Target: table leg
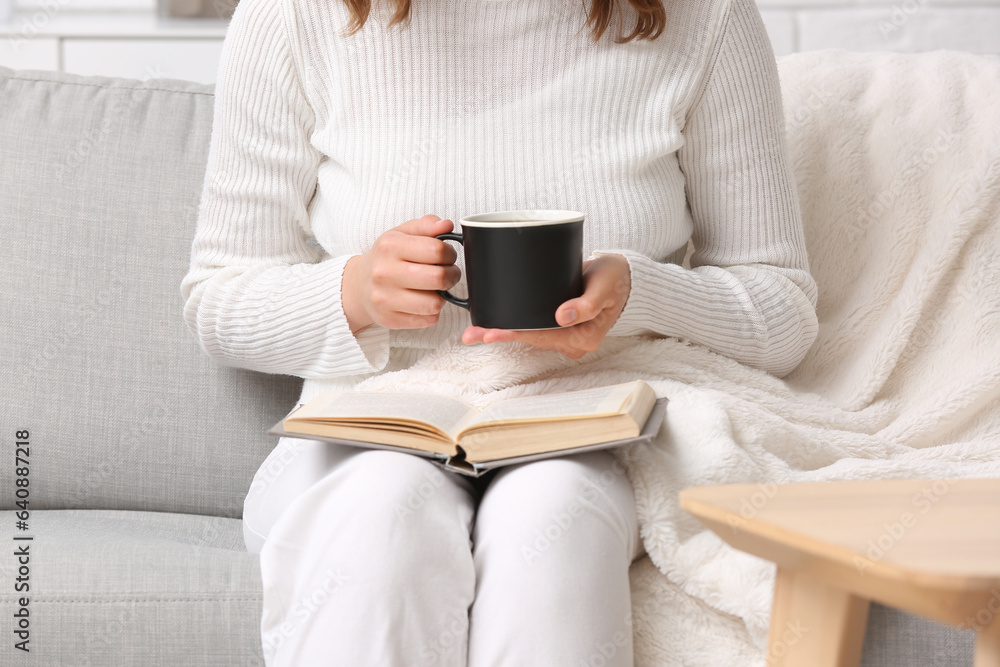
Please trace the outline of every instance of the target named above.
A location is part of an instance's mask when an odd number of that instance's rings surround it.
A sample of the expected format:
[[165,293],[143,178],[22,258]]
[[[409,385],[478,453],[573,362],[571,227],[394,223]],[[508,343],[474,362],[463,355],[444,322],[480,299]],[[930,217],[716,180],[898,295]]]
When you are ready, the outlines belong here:
[[[779,567],[777,575],[768,644],[767,667],[855,667],[859,664],[869,608],[869,600],[858,597],[803,573]],[[1000,663],[984,663],[984,667],[1000,667]]]
[[975,660],[974,667],[1000,667],[1000,618],[993,618],[992,622],[977,633]]

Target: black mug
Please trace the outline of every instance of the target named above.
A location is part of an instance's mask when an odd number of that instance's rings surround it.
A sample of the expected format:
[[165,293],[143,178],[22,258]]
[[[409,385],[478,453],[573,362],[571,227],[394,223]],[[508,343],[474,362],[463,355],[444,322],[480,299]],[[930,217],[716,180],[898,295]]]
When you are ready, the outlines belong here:
[[446,300],[470,311],[472,324],[479,327],[518,330],[561,329],[555,318],[556,309],[564,302],[582,295],[582,254],[584,214],[576,211],[554,210],[517,210],[471,215],[461,219],[462,232],[441,234],[435,238],[463,243],[468,299],[460,299],[442,289],[437,292]]

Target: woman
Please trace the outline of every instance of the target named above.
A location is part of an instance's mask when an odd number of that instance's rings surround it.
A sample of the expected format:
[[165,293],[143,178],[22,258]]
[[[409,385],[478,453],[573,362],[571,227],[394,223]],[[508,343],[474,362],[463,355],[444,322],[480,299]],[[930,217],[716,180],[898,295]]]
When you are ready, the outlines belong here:
[[[561,0],[422,0],[377,6],[370,17],[364,0],[242,0],[232,18],[220,62],[213,133],[190,271],[183,283],[186,319],[208,353],[225,363],[305,378],[302,401],[325,389],[349,389],[373,375],[406,368],[443,342],[460,339],[467,344],[527,343],[579,359],[609,336],[676,336],[779,375],[798,364],[816,335],[815,285],[809,274],[794,184],[788,167],[775,59],[753,0],[594,0],[589,10]],[[260,553],[264,593],[262,642],[267,665],[632,665],[628,567],[642,552],[631,485],[612,455],[605,451],[508,467],[476,481],[441,471],[423,459],[393,452],[358,450],[311,441],[282,439],[258,471],[246,501],[243,521],[248,550]],[[515,332],[471,328],[467,311],[446,304],[436,292],[459,283],[463,261],[450,245],[435,239],[464,214],[522,208],[553,208],[585,211],[585,292],[558,309],[559,331]],[[680,266],[691,241],[690,269]]]

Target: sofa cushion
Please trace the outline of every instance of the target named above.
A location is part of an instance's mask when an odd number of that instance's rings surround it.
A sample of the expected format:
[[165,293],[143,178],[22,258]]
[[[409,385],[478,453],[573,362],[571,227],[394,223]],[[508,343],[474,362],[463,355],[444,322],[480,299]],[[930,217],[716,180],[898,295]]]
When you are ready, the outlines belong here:
[[[244,550],[241,523],[236,519],[156,512],[99,510],[40,510],[31,514],[31,532],[35,540],[15,543],[5,530],[5,544],[29,545],[29,655],[13,649],[9,631],[0,654],[1,665],[264,665],[260,640],[261,588],[258,558]],[[15,558],[0,558],[0,580],[4,581],[0,602],[5,614],[14,614],[18,608],[13,587]],[[0,512],[0,524],[14,527],[14,512]]]
[[[0,334],[5,361],[0,368],[0,424],[30,431],[30,497],[34,507],[162,510],[239,517],[253,474],[277,440],[264,434],[296,401],[302,380],[219,367],[203,353],[183,322],[179,283],[187,271],[210,138],[213,104],[213,86],[172,80],[143,81],[38,71],[17,71],[0,67],[0,224],[5,242],[0,246],[0,282],[6,291]],[[14,468],[0,465],[0,488],[10,488]],[[14,495],[4,493],[1,507],[10,508]]]
[[869,615],[860,667],[970,667],[973,663],[975,636],[972,631],[962,631],[909,614],[877,604],[872,604]]

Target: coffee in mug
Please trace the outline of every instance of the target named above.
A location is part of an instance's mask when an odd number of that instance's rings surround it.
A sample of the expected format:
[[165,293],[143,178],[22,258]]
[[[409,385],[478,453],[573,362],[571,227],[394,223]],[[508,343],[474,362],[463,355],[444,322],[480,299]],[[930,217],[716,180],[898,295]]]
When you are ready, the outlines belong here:
[[461,300],[443,289],[437,292],[446,300],[470,311],[472,324],[479,327],[518,330],[561,329],[555,318],[556,309],[565,302],[582,295],[582,275],[583,213],[563,210],[514,210],[471,215],[460,219],[461,231],[437,235],[438,239],[456,241],[463,244],[468,298]]

